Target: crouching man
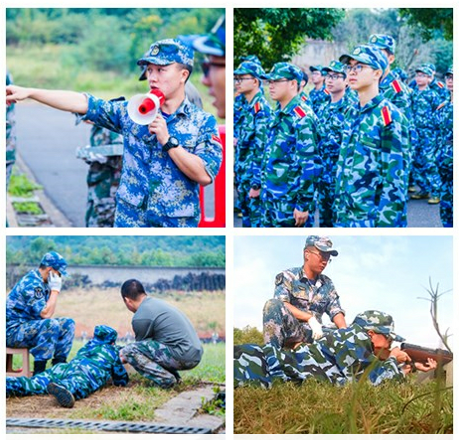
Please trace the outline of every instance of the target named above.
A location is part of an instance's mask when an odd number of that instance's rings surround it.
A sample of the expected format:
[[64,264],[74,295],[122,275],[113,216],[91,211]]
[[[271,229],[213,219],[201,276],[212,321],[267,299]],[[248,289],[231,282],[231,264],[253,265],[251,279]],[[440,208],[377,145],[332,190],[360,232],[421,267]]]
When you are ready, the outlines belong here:
[[203,352],[203,348],[196,332],[188,318],[179,310],[160,299],[148,297],[142,284],[134,279],[129,279],[122,285],[121,294],[127,309],[134,313],[132,325],[136,341],[124,347],[121,351],[120,356],[123,362],[131,364],[140,374],[154,382],[156,386],[163,388],[169,388],[175,385],[180,379],[178,371],[191,369],[199,365]]

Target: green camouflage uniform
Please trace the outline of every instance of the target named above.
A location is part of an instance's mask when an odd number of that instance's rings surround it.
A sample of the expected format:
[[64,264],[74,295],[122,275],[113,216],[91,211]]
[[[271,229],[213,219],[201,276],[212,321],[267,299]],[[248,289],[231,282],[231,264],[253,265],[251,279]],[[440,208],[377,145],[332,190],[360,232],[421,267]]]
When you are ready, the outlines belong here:
[[376,386],[388,380],[400,380],[404,378],[404,374],[394,357],[390,357],[386,360],[379,360],[373,352],[373,346],[367,331],[371,329],[376,333],[381,333],[391,337],[396,340],[403,340],[393,333],[393,321],[391,317],[383,312],[373,311],[368,311],[356,316],[354,321],[348,328],[338,329],[328,333],[320,339],[308,345],[304,344],[293,350],[283,350],[270,344],[262,346],[250,344],[235,346],[234,353],[234,381],[235,387],[247,384],[255,384],[270,388],[275,381],[300,383],[309,379],[315,379],[338,385],[343,385],[350,382],[355,382],[366,375],[372,384]]
[[[104,162],[86,160],[89,164],[89,168],[87,177],[88,193],[87,207],[85,217],[86,227],[113,227],[115,212],[115,196],[119,185],[121,174],[123,157],[119,155],[105,157],[106,161]],[[91,130],[90,141],[91,147],[118,144],[123,144],[123,136],[101,127],[93,126]]]
[[[444,227],[453,227],[453,103],[451,97],[442,103],[437,109],[435,113],[435,119],[438,131],[437,134],[437,140],[438,150],[436,159],[441,180],[440,195],[440,216]],[[452,73],[452,66],[447,73]]]
[[[6,189],[8,189],[9,182],[11,175],[13,166],[15,162],[16,158],[16,133],[14,113],[14,103],[6,107]],[[7,70],[6,77],[6,85],[11,85],[13,82],[11,74]]]

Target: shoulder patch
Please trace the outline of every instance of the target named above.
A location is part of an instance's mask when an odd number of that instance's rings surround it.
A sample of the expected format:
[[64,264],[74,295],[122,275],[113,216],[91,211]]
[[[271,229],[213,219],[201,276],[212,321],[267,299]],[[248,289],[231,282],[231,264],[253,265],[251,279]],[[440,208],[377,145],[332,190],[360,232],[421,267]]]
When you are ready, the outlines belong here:
[[325,88],[324,91],[324,92],[326,95],[330,95],[330,91],[329,90]]
[[400,93],[402,91],[402,87],[398,80],[394,80],[391,84],[393,88],[396,93]]
[[306,95],[302,95],[301,98],[303,101],[307,101],[307,99],[308,99]]
[[261,109],[261,106],[259,102],[257,102],[256,104],[255,102],[253,109],[254,107],[254,111],[256,115]]
[[220,138],[214,134],[211,137],[211,139],[221,145],[222,143]]
[[34,294],[35,298],[40,299],[42,299],[44,297],[44,293],[42,288],[38,286],[34,288]]
[[391,113],[389,108],[388,106],[384,106],[381,110],[381,113],[383,120],[385,126],[389,125],[392,121]]
[[306,112],[299,106],[298,106],[293,109],[294,113],[301,118],[305,117],[306,116]]
[[440,88],[444,88],[444,84],[440,82],[437,82],[437,84]]

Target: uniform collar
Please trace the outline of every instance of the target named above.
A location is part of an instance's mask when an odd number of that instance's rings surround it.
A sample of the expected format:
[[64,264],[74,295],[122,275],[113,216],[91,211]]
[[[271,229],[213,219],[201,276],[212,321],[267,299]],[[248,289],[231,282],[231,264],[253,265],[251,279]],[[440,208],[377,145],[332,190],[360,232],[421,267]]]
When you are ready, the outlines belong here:
[[390,71],[386,77],[381,81],[380,85],[380,89],[383,89],[388,87],[393,81],[398,79],[392,71]]
[[371,110],[375,107],[379,105],[384,98],[382,94],[380,93],[376,96],[366,104],[365,105],[364,107],[360,107],[360,112],[366,112]]
[[292,113],[292,110],[300,104],[301,100],[298,94],[292,98],[292,100],[283,108],[285,109],[280,110],[280,113],[288,114]]

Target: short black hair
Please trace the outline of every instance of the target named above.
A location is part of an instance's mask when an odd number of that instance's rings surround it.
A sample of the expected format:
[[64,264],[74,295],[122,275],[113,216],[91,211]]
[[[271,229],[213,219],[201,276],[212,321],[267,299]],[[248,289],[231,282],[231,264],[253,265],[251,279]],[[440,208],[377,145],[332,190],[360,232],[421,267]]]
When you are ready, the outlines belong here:
[[186,83],[189,79],[191,76],[193,69],[193,67],[189,65],[181,63],[177,63],[178,67],[182,69],[186,70],[190,73],[189,74],[185,82]]
[[135,279],[130,279],[126,281],[122,284],[121,290],[121,294],[123,299],[128,298],[134,300],[138,299],[138,297],[142,295],[146,295],[146,293],[144,287],[141,283],[141,282]]

